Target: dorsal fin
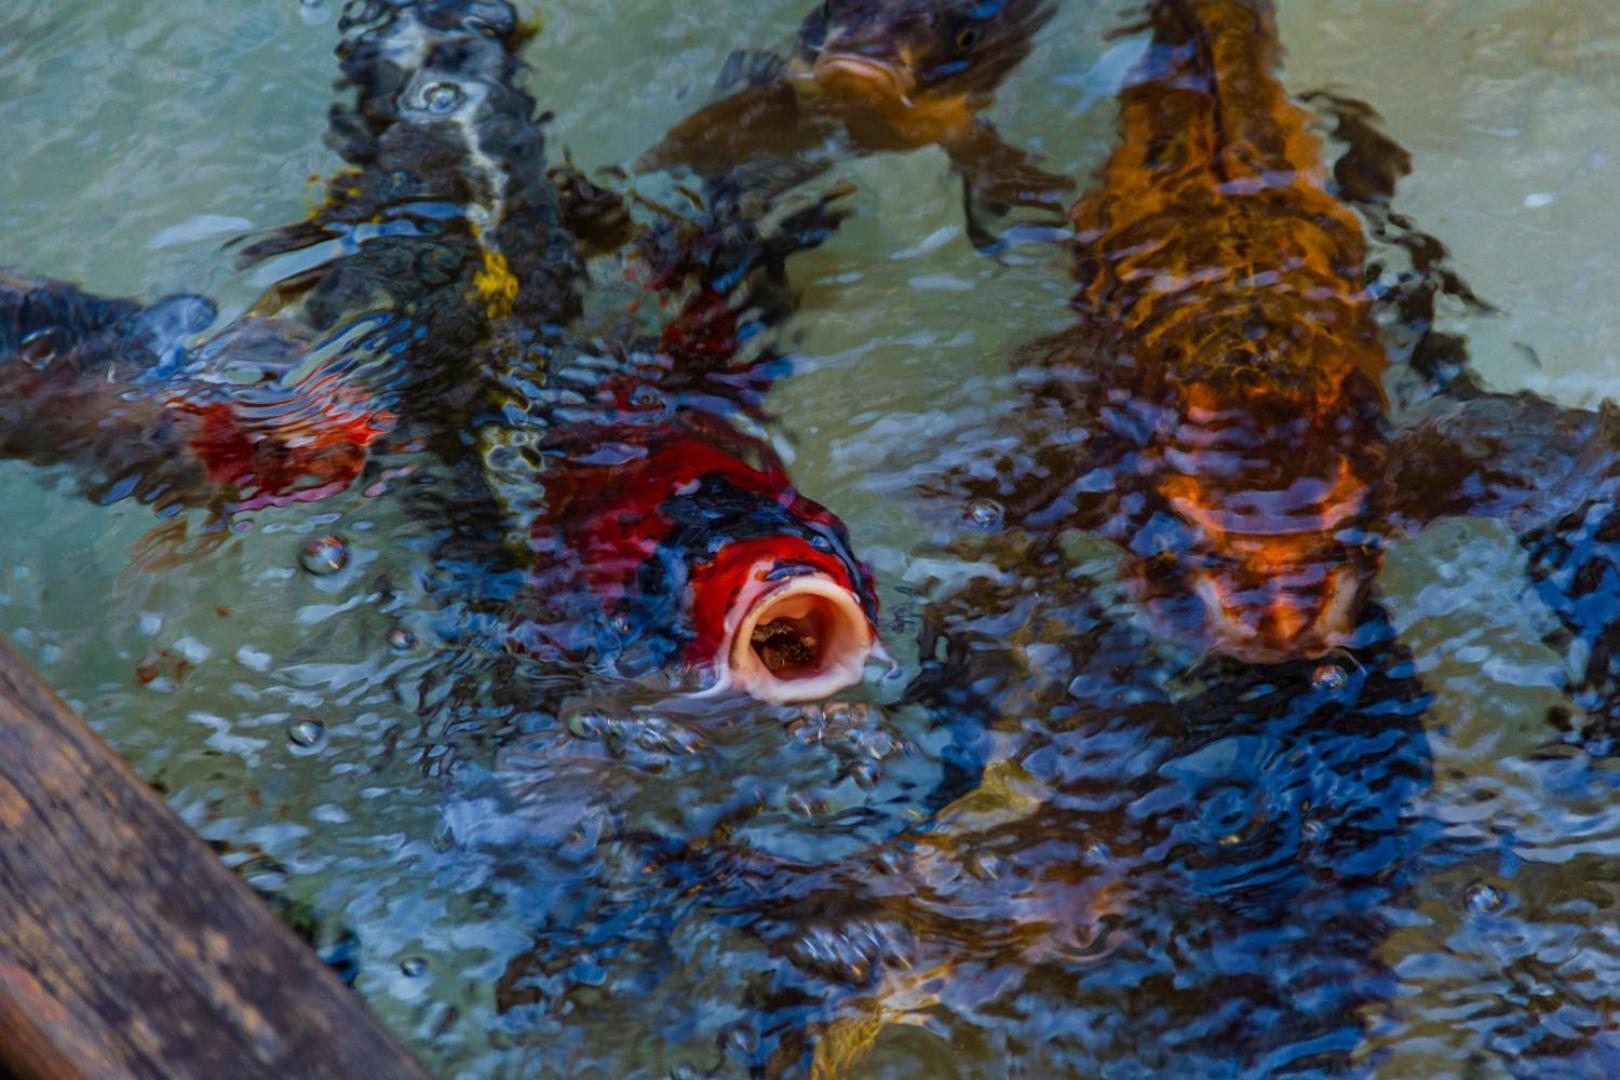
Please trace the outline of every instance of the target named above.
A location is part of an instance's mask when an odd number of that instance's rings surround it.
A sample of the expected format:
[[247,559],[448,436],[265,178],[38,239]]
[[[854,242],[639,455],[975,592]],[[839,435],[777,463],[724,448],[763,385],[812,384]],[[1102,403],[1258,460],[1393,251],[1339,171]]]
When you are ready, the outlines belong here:
[[1318,184],[1324,179],[1318,139],[1309,131],[1310,114],[1290,100],[1276,75],[1281,53],[1271,0],[1153,0],[1144,24],[1153,33],[1149,52],[1121,93],[1121,121],[1126,131],[1151,132],[1150,137],[1131,140],[1142,156],[1123,165],[1152,171],[1209,170],[1222,183],[1281,173],[1308,174]]

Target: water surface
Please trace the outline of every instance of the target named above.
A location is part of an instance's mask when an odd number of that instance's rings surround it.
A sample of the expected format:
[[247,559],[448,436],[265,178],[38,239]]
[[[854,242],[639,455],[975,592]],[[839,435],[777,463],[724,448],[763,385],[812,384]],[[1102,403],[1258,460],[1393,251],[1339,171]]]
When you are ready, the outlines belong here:
[[[691,853],[718,830],[750,850],[815,868],[867,857],[929,808],[957,737],[876,685],[877,707],[810,716],[753,708],[647,714],[587,701],[541,711],[499,695],[500,665],[452,651],[420,582],[430,545],[385,492],[262,514],[218,545],[202,540],[196,518],[159,522],[140,505],[90,506],[61,475],[0,463],[0,624],[48,679],[258,887],[311,907],[330,945],[347,933],[359,942],[358,991],[444,1075],[738,1075],[789,1060],[802,1027],[869,997],[874,956],[932,956],[903,909],[845,911],[827,901],[837,881],[804,883],[808,915],[764,915],[750,873]],[[859,1075],[1208,1075],[1350,1071],[1382,1076],[1612,1076],[1620,949],[1615,923],[1620,810],[1612,761],[1549,726],[1565,662],[1544,640],[1554,622],[1523,578],[1524,555],[1504,528],[1456,521],[1393,551],[1380,586],[1394,632],[1387,669],[1352,680],[1345,703],[1183,671],[1188,657],[1143,657],[1093,627],[1118,600],[1110,552],[1080,544],[1073,561],[1098,588],[1020,640],[1032,696],[1004,725],[1045,769],[1045,810],[1018,802],[949,855],[963,867],[938,888],[989,920],[938,1001],[882,1033]],[[336,159],[321,143],[337,33],[331,2],[111,4],[101,0],[13,0],[0,15],[0,264],[77,281],[104,295],[204,292],[239,314],[269,282],[232,269],[225,240],[302,217]],[[1499,314],[1446,313],[1491,382],[1586,405],[1620,393],[1620,330],[1610,302],[1620,243],[1620,15],[1607,0],[1290,0],[1280,5],[1289,85],[1369,100],[1416,161],[1398,205],[1452,248],[1458,269]],[[796,371],[772,396],[773,430],[803,490],[835,508],[879,573],[888,635],[911,675],[924,604],[986,573],[985,551],[934,547],[921,487],[1014,391],[1008,349],[1065,323],[1063,253],[1031,246],[997,263],[972,252],[943,154],[922,152],[849,164],[857,215],[829,246],[792,264],[805,304],[789,331]],[[545,24],[526,56],[557,147],[588,167],[628,161],[701,100],[729,50],[782,43],[804,12],[794,0],[723,5],[569,0],[524,8]],[[995,122],[1059,171],[1086,178],[1113,144],[1113,91],[1141,43],[1109,38],[1126,5],[1070,1],[996,101]],[[1072,918],[1073,937],[1037,954],[996,938],[1021,896]],[[300,544],[331,531],[352,542],[350,567],[320,579],[298,570]],[[1116,722],[1076,709],[1063,686],[1088,678],[1138,696]],[[1017,588],[972,613],[1018,634]],[[1118,687],[1112,659],[1169,674]],[[1121,878],[1146,898],[1116,911],[1104,885]],[[1071,893],[1050,888],[1058,865],[1075,865]]]

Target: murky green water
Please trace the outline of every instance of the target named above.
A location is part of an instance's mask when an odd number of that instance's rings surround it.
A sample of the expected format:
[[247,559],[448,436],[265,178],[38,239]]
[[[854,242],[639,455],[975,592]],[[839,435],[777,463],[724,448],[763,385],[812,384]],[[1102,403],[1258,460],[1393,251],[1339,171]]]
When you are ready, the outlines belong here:
[[[426,545],[394,502],[361,493],[267,514],[214,550],[136,505],[90,506],[63,476],[0,464],[0,628],[204,836],[223,842],[258,887],[285,893],[360,940],[359,992],[445,1075],[745,1075],[758,1061],[762,1022],[792,1026],[795,1008],[771,989],[793,963],[816,969],[814,939],[762,949],[757,938],[615,837],[654,831],[696,840],[743,787],[771,777],[744,832],[762,851],[810,861],[840,859],[895,830],[936,775],[943,740],[905,709],[812,746],[768,710],[673,720],[677,731],[586,740],[490,702],[487,670],[451,667],[417,580]],[[1612,762],[1561,742],[1544,717],[1561,699],[1562,658],[1542,641],[1554,623],[1523,579],[1524,555],[1502,527],[1450,522],[1393,551],[1381,594],[1431,701],[1417,719],[1433,777],[1401,805],[1405,832],[1444,855],[1411,855],[1373,901],[1385,933],[1365,962],[1390,980],[1354,1011],[1353,1066],[1378,1076],[1605,1076],[1620,1070],[1612,1029],[1620,995],[1620,804]],[[233,270],[220,245],[240,233],[301,218],[336,158],[321,145],[337,32],[330,0],[219,4],[12,0],[0,11],[0,264],[73,280],[106,295],[205,292],[236,315],[268,282]],[[1612,307],[1620,254],[1620,10],[1605,0],[1283,0],[1288,83],[1368,99],[1416,161],[1399,206],[1451,246],[1460,271],[1500,315],[1455,317],[1493,385],[1538,389],[1574,404],[1620,396],[1620,326]],[[921,590],[972,574],[968,555],[932,551],[914,487],[1011,392],[1006,350],[1065,322],[1066,258],[1032,246],[998,264],[971,251],[942,154],[922,152],[847,165],[859,213],[829,246],[792,264],[806,304],[790,328],[798,372],[773,393],[777,433],[802,489],[836,509],[879,574],[889,636],[908,663]],[[966,991],[1001,1003],[987,1016],[949,995],[925,1017],[883,1034],[860,1076],[1232,1075],[1288,1070],[1287,1059],[1239,1044],[1226,1066],[1175,1037],[1203,1021],[1146,1007],[1125,966],[1044,960],[1016,994],[988,973]],[[799,0],[709,4],[572,1],[524,6],[546,25],[526,54],[555,142],[586,167],[628,161],[701,100],[728,50],[782,42],[803,14]],[[996,123],[1059,171],[1086,177],[1113,145],[1113,90],[1140,45],[1108,39],[1125,5],[1070,0],[994,106]],[[333,530],[350,537],[355,557],[344,573],[314,579],[296,565],[303,540]],[[1225,958],[1167,1010],[1242,996],[1242,965]],[[1204,948],[1196,911],[1164,938],[1164,953],[1196,969]],[[1174,763],[1140,774],[1128,760],[1102,770],[1135,794]],[[847,779],[849,756],[880,763],[871,793]],[[534,1000],[501,1000],[511,971],[528,971]],[[877,737],[904,742],[903,753],[868,753]],[[489,729],[501,723],[510,749],[498,758]],[[707,745],[689,754],[678,736],[693,730]]]

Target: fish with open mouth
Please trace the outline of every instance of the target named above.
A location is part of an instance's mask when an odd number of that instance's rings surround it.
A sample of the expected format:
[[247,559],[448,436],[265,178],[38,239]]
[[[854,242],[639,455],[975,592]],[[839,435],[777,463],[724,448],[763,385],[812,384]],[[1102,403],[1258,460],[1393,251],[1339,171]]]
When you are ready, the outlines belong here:
[[[522,618],[508,635],[517,648],[530,654],[611,656],[616,673],[633,675],[648,667],[701,672],[711,693],[736,690],[770,703],[816,702],[861,681],[868,659],[887,659],[876,632],[877,600],[871,572],[853,553],[846,527],[829,510],[799,494],[771,443],[739,426],[774,379],[781,360],[771,350],[745,355],[762,328],[751,292],[726,295],[712,278],[737,272],[736,252],[723,247],[705,250],[702,266],[684,266],[700,284],[652,342],[595,372],[558,369],[553,387],[577,387],[549,402],[513,392],[484,456],[502,491],[515,515],[527,522],[531,570],[525,593],[536,598],[575,597],[574,605],[535,604],[549,616]],[[820,203],[783,221],[793,246],[814,244],[837,221]]]
[[989,105],[997,88],[1029,54],[1034,37],[1056,11],[1048,0],[825,0],[802,22],[790,59],[770,54],[734,54],[721,83],[743,78],[750,84],[681,121],[636,163],[641,171],[685,166],[710,177],[744,164],[772,158],[803,162],[825,151],[824,157],[941,146],[962,178],[970,238],[981,250],[996,244],[984,221],[1015,206],[1060,213],[1062,194],[1073,186],[1069,179],[1041,170],[1027,152],[1008,144],[980,113]]
[[[869,571],[853,557],[845,527],[824,508],[796,493],[779,459],[766,443],[700,412],[649,422],[632,409],[600,424],[573,424],[546,447],[559,458],[546,473],[546,504],[531,531],[541,568],[536,581],[551,586],[559,568],[573,564],[610,621],[622,625],[618,645],[656,633],[656,657],[708,673],[711,692],[735,690],[770,703],[816,702],[861,681],[866,661],[882,654],[875,628],[875,593]],[[527,628],[520,624],[513,637],[523,641]]]

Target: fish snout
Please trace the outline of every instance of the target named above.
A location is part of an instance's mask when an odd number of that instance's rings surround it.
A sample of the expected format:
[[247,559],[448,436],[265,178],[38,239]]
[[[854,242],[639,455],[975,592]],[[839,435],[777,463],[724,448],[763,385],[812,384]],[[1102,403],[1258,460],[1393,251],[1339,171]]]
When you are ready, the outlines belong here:
[[1200,602],[1211,649],[1249,663],[1271,663],[1292,659],[1313,659],[1349,644],[1376,569],[1362,565],[1364,560],[1348,553],[1312,552],[1298,561],[1278,560],[1269,543],[1256,544],[1262,551],[1230,553],[1190,572],[1188,585]]
[[842,50],[834,52],[824,52],[815,60],[810,73],[816,89],[829,103],[850,107],[869,107],[880,104],[905,104],[916,89],[916,76],[904,58],[889,52]]

